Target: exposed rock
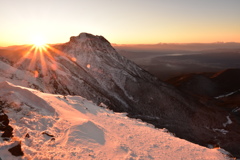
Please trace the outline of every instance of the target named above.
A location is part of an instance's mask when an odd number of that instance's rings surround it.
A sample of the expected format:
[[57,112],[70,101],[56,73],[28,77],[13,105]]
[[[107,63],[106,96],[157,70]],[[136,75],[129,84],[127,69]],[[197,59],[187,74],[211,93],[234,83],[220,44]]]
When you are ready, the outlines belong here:
[[30,135],[27,133],[25,136],[25,138],[30,138]]
[[3,140],[7,141],[11,139],[10,138],[14,137],[13,136],[13,128],[12,127],[8,125],[4,131],[4,132],[1,137],[3,137]]
[[3,131],[6,129],[9,123],[9,121],[8,117],[5,113],[1,112],[0,113],[0,130]]
[[9,139],[13,137],[13,132],[12,134],[13,129],[9,124],[9,119],[7,115],[3,112],[3,108],[5,103],[4,104],[1,100],[0,102],[0,106],[1,104],[0,109],[0,130],[4,132],[3,133],[1,136],[3,139],[4,140],[6,141],[11,140]]
[[7,150],[13,155],[16,156],[23,156],[24,154],[21,148],[21,142],[18,142],[20,143],[15,146]]
[[46,132],[41,133],[44,134],[50,137],[54,137],[55,136]]

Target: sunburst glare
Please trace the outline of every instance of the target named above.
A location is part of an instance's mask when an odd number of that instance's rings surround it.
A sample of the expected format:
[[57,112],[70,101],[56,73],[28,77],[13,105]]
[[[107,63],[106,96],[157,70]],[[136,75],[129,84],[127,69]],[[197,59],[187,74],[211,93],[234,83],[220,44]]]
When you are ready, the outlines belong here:
[[46,45],[46,41],[44,37],[41,35],[36,35],[38,36],[34,36],[32,40],[32,44],[33,43],[35,47],[44,47]]
[[[75,57],[70,56],[62,51],[63,50],[59,49],[59,45],[50,44],[46,44],[46,40],[43,36],[39,35],[31,39],[31,44],[19,47],[18,51],[15,51],[20,54],[15,56],[15,62],[13,66],[13,67],[17,69],[10,72],[14,72],[19,68],[26,68],[26,70],[33,76],[28,78],[34,78],[39,79],[39,82],[42,82],[42,88],[44,92],[48,92],[47,87],[46,89],[45,84],[49,83],[49,79],[53,80],[56,79],[56,73],[54,73],[58,70],[61,70],[61,65],[58,64],[56,60],[61,56],[66,57],[71,61],[75,62],[77,61]],[[21,82],[24,83],[26,82]]]
[[49,79],[55,79],[55,73],[59,68],[60,67],[56,61],[56,57],[62,56],[66,57],[71,61],[76,62],[76,58],[75,57],[71,57],[65,53],[60,50],[55,46],[57,45],[46,44],[46,43],[45,39],[41,36],[36,36],[32,41],[31,40],[32,44],[23,46],[21,53],[21,57],[17,58],[15,65],[13,66],[17,68],[26,67],[27,70],[32,73],[32,77],[41,79],[43,83],[42,86],[43,91],[47,91],[44,84],[48,83]]

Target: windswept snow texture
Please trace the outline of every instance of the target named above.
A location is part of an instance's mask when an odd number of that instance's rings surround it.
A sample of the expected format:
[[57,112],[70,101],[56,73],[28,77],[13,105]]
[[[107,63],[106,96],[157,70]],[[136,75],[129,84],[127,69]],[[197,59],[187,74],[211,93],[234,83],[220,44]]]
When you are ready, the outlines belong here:
[[79,96],[66,96],[43,93],[36,90],[20,87],[7,82],[2,82],[0,85],[0,101],[5,103],[0,108],[9,116],[10,124],[13,128],[13,138],[9,141],[0,141],[0,156],[1,160],[12,159],[15,157],[7,150],[20,142],[24,156],[16,157],[19,159],[69,159],[73,160],[78,159],[133,159],[145,159],[143,160],[152,159],[197,159],[201,160],[206,159],[213,160],[230,159],[221,152],[225,151],[218,149],[209,149],[189,142],[175,137],[163,129],[156,129],[151,125],[145,123],[139,120],[129,119],[125,113],[114,113],[114,112],[96,105]]

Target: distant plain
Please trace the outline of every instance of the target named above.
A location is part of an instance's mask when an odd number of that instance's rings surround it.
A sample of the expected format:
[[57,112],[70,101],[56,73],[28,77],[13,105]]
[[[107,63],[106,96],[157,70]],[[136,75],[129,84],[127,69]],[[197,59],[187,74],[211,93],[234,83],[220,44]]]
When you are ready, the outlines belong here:
[[217,72],[225,69],[234,68],[240,68],[240,43],[214,43],[212,44],[168,44],[146,45],[134,45],[130,46],[126,45],[120,46],[114,46],[118,51],[122,55],[133,61],[141,67],[148,71],[162,80],[166,80],[170,78],[184,74],[192,73],[211,72]]

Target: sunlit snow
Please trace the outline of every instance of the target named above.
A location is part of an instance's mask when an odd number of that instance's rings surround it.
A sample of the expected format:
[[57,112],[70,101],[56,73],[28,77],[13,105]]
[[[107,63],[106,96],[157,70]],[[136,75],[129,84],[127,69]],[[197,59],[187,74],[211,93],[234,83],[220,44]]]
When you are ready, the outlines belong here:
[[138,120],[128,118],[125,113],[116,113],[107,109],[96,105],[79,96],[68,96],[48,94],[35,90],[13,85],[11,83],[3,82],[0,85],[0,100],[5,102],[9,105],[3,109],[10,119],[10,125],[14,128],[13,133],[14,137],[9,141],[4,141],[0,140],[0,156],[2,160],[7,159],[12,159],[13,157],[7,149],[21,142],[21,146],[24,153],[24,157],[17,157],[21,159],[69,159],[73,160],[78,159],[126,159],[130,160],[139,159],[172,159],[209,159],[213,160],[228,159],[219,149],[209,149],[175,137],[164,129],[155,129],[153,126]]

